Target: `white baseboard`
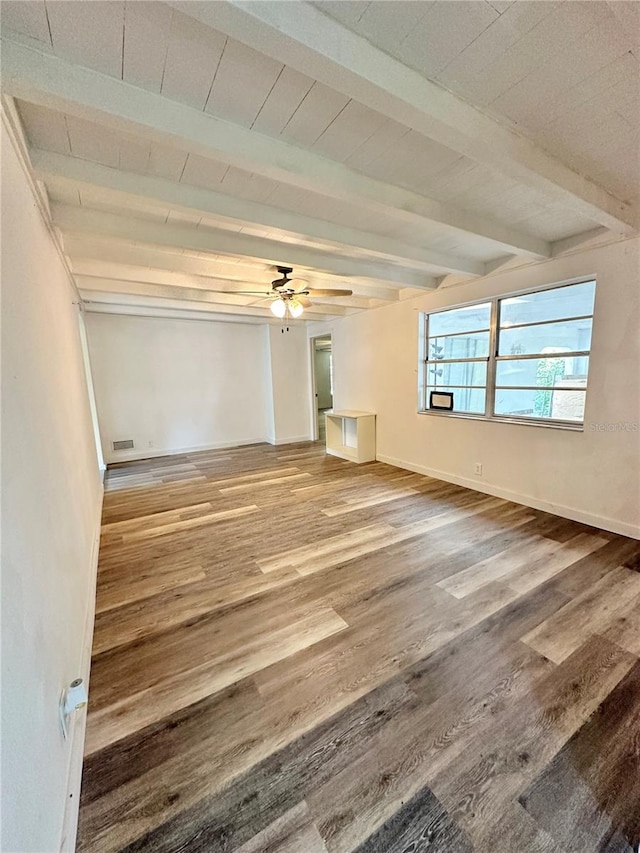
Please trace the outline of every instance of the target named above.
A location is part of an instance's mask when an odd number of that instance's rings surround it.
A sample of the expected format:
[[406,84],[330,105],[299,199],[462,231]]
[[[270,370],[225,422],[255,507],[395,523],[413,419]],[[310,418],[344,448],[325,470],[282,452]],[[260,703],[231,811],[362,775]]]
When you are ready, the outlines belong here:
[[296,443],[308,442],[313,441],[309,434],[305,434],[307,435],[300,436],[276,439],[270,436],[267,440],[271,445],[277,446]]
[[107,464],[115,464],[120,462],[141,460],[151,458],[201,452],[211,450],[226,449],[264,443],[268,441],[264,436],[260,437],[241,441],[223,442],[186,447],[174,448],[145,448],[136,450],[124,451],[118,451],[116,456],[113,451],[104,454]]
[[385,463],[477,491],[537,509],[594,527],[636,539],[640,539],[640,526],[635,525],[612,518],[599,515],[516,492],[484,482],[459,476],[425,466],[414,464],[405,460],[378,454],[377,460]]
[[[86,709],[71,716],[68,733],[69,747],[69,761],[65,807],[60,848],[61,853],[74,853],[76,844],[86,725]],[[101,477],[96,532],[91,553],[91,584],[86,612],[81,657],[80,674],[89,690],[90,667],[95,615],[97,574],[104,489]]]

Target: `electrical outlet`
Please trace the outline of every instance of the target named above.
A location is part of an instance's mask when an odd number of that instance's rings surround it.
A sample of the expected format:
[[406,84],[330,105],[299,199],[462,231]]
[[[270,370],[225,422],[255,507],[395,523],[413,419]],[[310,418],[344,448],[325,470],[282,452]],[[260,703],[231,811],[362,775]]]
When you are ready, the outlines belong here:
[[476,476],[482,476],[483,474],[483,467],[482,463],[478,462],[474,464],[474,472]]

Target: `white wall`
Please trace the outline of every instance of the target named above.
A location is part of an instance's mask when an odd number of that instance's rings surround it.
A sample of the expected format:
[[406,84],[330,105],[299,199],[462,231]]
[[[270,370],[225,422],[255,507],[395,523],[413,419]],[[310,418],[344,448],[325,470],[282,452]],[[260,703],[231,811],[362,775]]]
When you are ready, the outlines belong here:
[[268,330],[273,420],[269,428],[268,440],[276,444],[289,443],[311,439],[309,416],[310,398],[309,352],[306,331],[303,326],[291,326],[288,331],[282,332],[281,325],[269,325]]
[[[96,543],[101,507],[101,487],[86,388],[74,294],[3,124],[2,136],[2,689],[2,850],[56,852],[61,846],[73,741],[62,739],[57,706],[62,688],[79,675],[86,679],[93,621]],[[75,812],[79,792],[78,765],[74,767],[71,808]],[[77,741],[83,737],[82,719],[76,729],[76,755],[81,756]]]
[[[590,424],[607,423],[640,424],[640,279],[639,271],[640,240],[635,239],[586,251],[517,270],[506,271],[460,286],[445,288],[414,299],[308,328],[311,336],[330,330],[333,335],[335,407],[377,412],[377,458],[599,526],[640,538],[640,431],[594,431]],[[598,279],[584,432],[417,414],[418,312],[591,275]],[[483,463],[483,478],[474,477],[474,462]]]
[[[214,447],[221,447],[264,441],[267,436],[267,390],[264,373],[268,355],[265,327],[258,325],[158,318],[87,314],[86,323],[103,450],[107,462]],[[113,452],[112,440],[134,439],[134,452]]]

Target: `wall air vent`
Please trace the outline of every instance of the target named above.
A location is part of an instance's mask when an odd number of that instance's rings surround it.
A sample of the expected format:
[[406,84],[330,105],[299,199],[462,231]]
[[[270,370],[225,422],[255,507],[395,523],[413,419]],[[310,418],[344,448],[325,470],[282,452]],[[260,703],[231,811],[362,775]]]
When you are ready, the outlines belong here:
[[134,443],[132,439],[128,439],[126,440],[112,441],[112,447],[114,451],[128,450],[134,448]]

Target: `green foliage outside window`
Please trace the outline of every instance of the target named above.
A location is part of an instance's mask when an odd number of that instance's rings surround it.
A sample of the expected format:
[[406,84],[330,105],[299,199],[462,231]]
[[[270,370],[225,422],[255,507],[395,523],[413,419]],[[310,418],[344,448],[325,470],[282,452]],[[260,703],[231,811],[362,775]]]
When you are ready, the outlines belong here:
[[[561,358],[547,358],[539,362],[536,373],[536,385],[543,386],[554,386],[557,378],[562,378],[565,374],[565,359]],[[536,391],[534,402],[534,414],[539,417],[550,417],[552,401],[553,391],[549,389]]]

